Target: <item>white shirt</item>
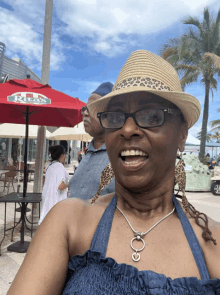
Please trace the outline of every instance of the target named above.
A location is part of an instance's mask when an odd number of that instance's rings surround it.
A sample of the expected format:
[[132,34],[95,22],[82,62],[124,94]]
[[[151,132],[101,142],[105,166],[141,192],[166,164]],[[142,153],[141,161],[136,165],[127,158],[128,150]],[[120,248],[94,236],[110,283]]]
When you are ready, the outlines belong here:
[[52,207],[58,202],[67,198],[67,189],[65,189],[61,191],[58,189],[59,185],[64,181],[66,184],[69,180],[69,175],[65,168],[64,169],[64,165],[57,161],[55,162],[49,163],[46,168],[47,168],[45,178],[45,182],[42,193],[42,209],[40,218],[39,223],[40,224],[43,220]]

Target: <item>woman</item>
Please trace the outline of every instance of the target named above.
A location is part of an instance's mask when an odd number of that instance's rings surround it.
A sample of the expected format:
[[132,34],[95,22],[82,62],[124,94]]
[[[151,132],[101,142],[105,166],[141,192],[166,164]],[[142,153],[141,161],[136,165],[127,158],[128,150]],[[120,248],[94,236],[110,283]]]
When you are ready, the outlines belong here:
[[51,159],[45,166],[45,173],[46,171],[45,181],[42,193],[42,201],[43,201],[41,214],[39,222],[40,225],[43,220],[52,207],[58,202],[67,198],[67,191],[69,179],[69,175],[64,167],[65,164],[66,154],[65,148],[61,145],[57,145],[49,147],[49,151],[51,155]]
[[210,164],[210,154],[208,152],[206,155],[206,162],[209,167]]
[[[112,167],[108,165],[101,177],[100,189],[94,197],[91,206],[88,202],[75,199],[66,200],[54,206],[37,231],[32,241],[24,261],[9,291],[8,295],[21,294],[98,294],[115,294],[119,295],[136,294],[185,294],[217,294],[220,290],[220,234],[219,225],[210,220],[208,225],[205,216],[196,211],[187,201],[184,190],[184,169],[181,159],[175,169],[175,162],[178,151],[183,152],[188,130],[199,119],[200,105],[196,98],[182,92],[178,77],[172,66],[161,58],[147,51],[133,52],[122,69],[111,93],[89,105],[89,110],[93,117],[98,116],[101,124],[106,130],[106,146]],[[115,173],[115,193],[97,198],[102,187],[108,184]],[[174,174],[183,194],[182,204],[173,196]],[[69,271],[67,266],[69,260]]]

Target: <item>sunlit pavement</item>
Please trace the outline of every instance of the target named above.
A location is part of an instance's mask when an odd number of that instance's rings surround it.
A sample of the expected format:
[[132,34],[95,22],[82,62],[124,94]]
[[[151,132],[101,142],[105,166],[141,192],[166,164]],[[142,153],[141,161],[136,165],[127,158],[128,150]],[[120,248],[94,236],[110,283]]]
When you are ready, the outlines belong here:
[[[7,247],[12,244],[11,239],[11,231],[9,231],[2,245],[2,256],[0,256],[0,295],[5,295],[19,268],[23,261],[25,254],[20,253],[8,252]],[[215,196],[210,192],[186,192],[187,197],[189,201],[197,210],[206,214],[213,219],[220,222],[220,196]],[[14,203],[7,205],[7,227],[12,226],[14,221]],[[4,215],[4,203],[0,203],[0,241],[3,237]],[[19,241],[20,239],[20,224],[16,229],[14,233],[14,242]],[[25,229],[25,241],[30,241],[31,239],[29,230]],[[28,192],[33,192],[33,186],[34,182],[28,182]],[[68,172],[73,172],[73,163],[66,168]],[[17,213],[17,217],[16,220],[18,220],[20,213]],[[31,219],[30,211],[27,215]],[[22,190],[22,183],[21,185],[20,193]],[[10,187],[10,192],[14,191]],[[35,219],[36,223],[38,220],[36,217]],[[0,197],[3,195],[0,193]],[[31,208],[30,204],[28,208]],[[35,230],[37,227],[35,225]],[[0,191],[2,191],[1,187]]]

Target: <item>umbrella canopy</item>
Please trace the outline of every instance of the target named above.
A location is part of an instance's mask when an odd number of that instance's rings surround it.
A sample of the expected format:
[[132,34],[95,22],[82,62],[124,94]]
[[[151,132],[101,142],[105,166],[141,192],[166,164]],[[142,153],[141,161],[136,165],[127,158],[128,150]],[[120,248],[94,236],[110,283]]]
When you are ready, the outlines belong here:
[[25,142],[24,165],[24,176],[23,197],[26,197],[27,183],[27,159],[28,137],[28,130],[29,124],[44,126],[64,126],[73,127],[82,120],[81,109],[85,104],[77,98],[74,98],[53,89],[48,85],[44,85],[30,79],[19,80],[16,79],[10,80],[0,85],[0,108],[1,110],[0,123],[7,123],[26,124],[25,133]]
[[43,126],[72,127],[82,120],[80,109],[86,105],[77,98],[74,98],[59,91],[53,89],[48,85],[44,85],[30,79],[18,80],[14,79],[0,85],[0,97],[1,111],[0,122],[5,123],[9,123],[26,124],[26,107],[29,106],[29,124]]
[[[0,138],[25,138],[25,130],[26,126],[23,124],[13,124],[5,123],[0,125]],[[29,125],[29,131],[28,138],[31,139],[35,139],[37,138],[38,130],[38,126],[36,125]],[[46,132],[46,138],[49,139],[51,134],[47,129]]]
[[92,137],[87,133],[85,131],[83,122],[81,122],[74,127],[72,128],[62,127],[53,132],[50,136],[50,140],[76,140],[85,141],[87,142],[92,140]]

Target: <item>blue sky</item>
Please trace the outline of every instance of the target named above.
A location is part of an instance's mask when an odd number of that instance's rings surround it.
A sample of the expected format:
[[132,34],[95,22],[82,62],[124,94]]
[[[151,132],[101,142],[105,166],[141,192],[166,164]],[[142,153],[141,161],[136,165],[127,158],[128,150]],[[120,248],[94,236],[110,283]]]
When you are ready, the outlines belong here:
[[[182,24],[182,20],[190,15],[201,19],[204,7],[209,6],[212,12],[216,13],[220,7],[219,1],[211,0],[156,0],[152,1],[146,0],[68,0],[62,1],[54,0],[52,37],[50,85],[54,88],[86,102],[91,92],[101,83],[107,81],[114,83],[122,66],[133,51],[139,49],[146,49],[158,55],[162,46],[167,40],[178,36],[186,30],[187,26]],[[40,77],[41,71],[44,26],[45,0],[0,0],[0,42],[6,43],[6,56],[19,58],[24,62]],[[220,114],[215,111],[220,107],[220,85],[219,90],[214,93],[214,100],[210,102],[209,121],[220,118]],[[198,82],[186,88],[187,92],[197,97],[200,102],[203,112],[204,92],[204,86]],[[200,118],[195,126],[190,129],[190,133],[194,136],[201,130],[202,112]]]

